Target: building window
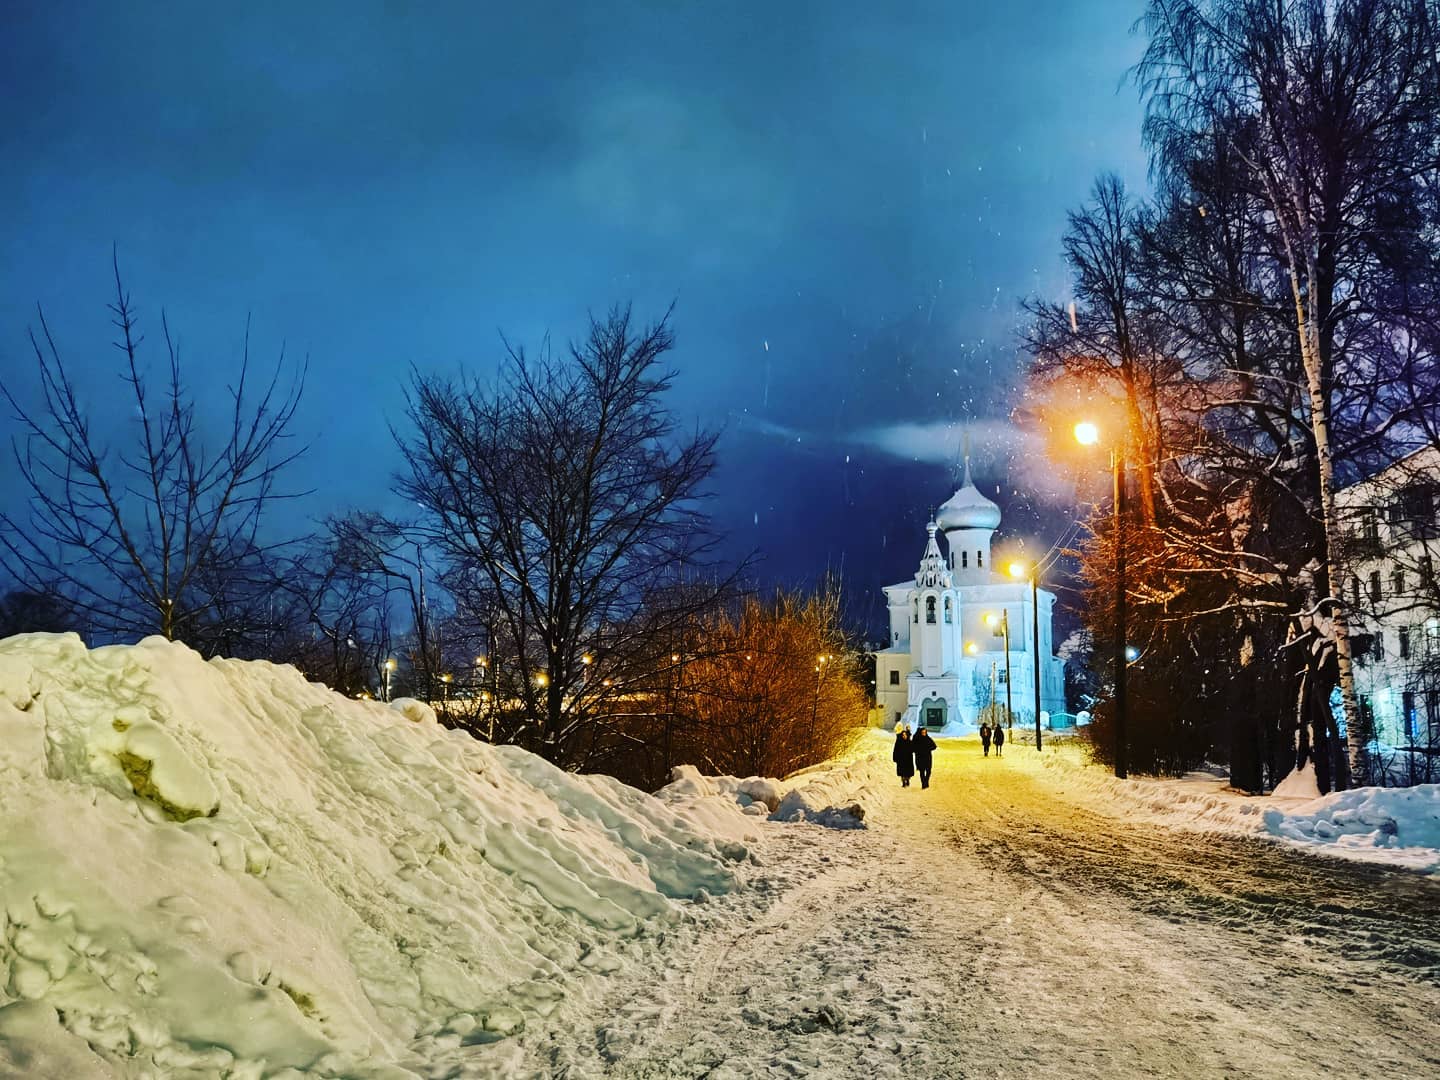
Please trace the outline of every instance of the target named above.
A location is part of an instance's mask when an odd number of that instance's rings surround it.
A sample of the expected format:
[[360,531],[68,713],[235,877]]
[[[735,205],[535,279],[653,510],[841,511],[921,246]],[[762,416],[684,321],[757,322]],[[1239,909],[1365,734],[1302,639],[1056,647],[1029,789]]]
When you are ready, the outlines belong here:
[[1427,553],[1420,557],[1419,562],[1419,571],[1422,583],[1428,585],[1433,582],[1433,564],[1431,555]]
[[1369,582],[1369,596],[1372,602],[1377,602],[1382,599],[1381,573],[1377,570],[1371,572]]
[[1413,746],[1416,741],[1416,694],[1411,691],[1407,691],[1402,694],[1403,727],[1405,736]]
[[1402,516],[1402,508],[1401,503],[1397,500],[1388,504],[1387,509],[1387,521],[1392,525],[1398,524],[1401,520]]
[[1403,596],[1405,592],[1405,575],[1403,569],[1397,568],[1392,571],[1392,595],[1398,597]]
[[1401,628],[1398,632],[1398,654],[1401,659],[1408,659],[1410,656],[1410,632],[1408,628]]
[[919,604],[917,599],[912,605],[912,623],[919,624]]
[[1431,619],[1426,622],[1424,630],[1424,656],[1433,657],[1440,651],[1440,621]]
[[968,552],[962,550],[961,555],[961,569],[968,569]]
[[944,622],[947,624],[953,624],[953,610],[951,598],[947,596],[944,601]]
[[1360,583],[1358,577],[1351,578],[1352,604],[1357,608],[1360,603]]
[[1362,512],[1361,525],[1361,534],[1364,540],[1374,541],[1378,540],[1379,536],[1377,516],[1373,509],[1367,508]]
[[1373,651],[1374,659],[1378,662],[1384,662],[1384,641],[1382,632],[1377,631],[1374,636],[1373,647]]
[[889,671],[889,684],[893,686],[898,686],[900,683],[899,673],[898,669],[893,669]]
[[1428,731],[1426,741],[1428,745],[1433,745],[1440,736],[1440,691],[1434,690],[1427,690],[1425,699],[1426,719]]
[[936,623],[936,606],[935,597],[931,596],[926,598],[926,624],[932,624]]
[[977,549],[977,558],[976,560],[977,568],[983,568],[983,552]]

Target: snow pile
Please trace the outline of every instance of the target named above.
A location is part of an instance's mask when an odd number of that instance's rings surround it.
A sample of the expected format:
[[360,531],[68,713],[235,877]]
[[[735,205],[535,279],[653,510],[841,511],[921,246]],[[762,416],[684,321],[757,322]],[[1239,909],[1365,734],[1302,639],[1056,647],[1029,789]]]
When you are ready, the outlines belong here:
[[1269,834],[1307,845],[1322,844],[1335,853],[1367,855],[1381,848],[1395,861],[1420,869],[1440,871],[1440,785],[1430,784],[1398,789],[1370,787],[1335,793],[1310,801],[1289,811],[1271,808],[1263,816]]
[[672,782],[656,793],[656,797],[674,806],[678,812],[698,825],[720,833],[728,828],[731,834],[745,839],[755,834],[754,818],[786,822],[810,822],[832,828],[863,828],[867,807],[875,805],[880,773],[878,758],[867,758],[850,762],[831,762],[796,773],[786,780],[756,777],[703,776],[694,766],[679,766],[672,771]]
[[74,635],[27,635],[0,644],[0,1076],[261,1077],[286,1071],[364,1078],[475,1074],[494,1043],[553,1010],[569,985],[631,963],[642,939],[680,916],[676,900],[727,892],[738,882],[733,863],[747,854],[742,837],[715,830],[609,778],[570,775],[514,748],[492,748],[439,727],[423,702],[359,703],[307,682],[292,668],[252,662],[210,661],[163,639],[88,651]]

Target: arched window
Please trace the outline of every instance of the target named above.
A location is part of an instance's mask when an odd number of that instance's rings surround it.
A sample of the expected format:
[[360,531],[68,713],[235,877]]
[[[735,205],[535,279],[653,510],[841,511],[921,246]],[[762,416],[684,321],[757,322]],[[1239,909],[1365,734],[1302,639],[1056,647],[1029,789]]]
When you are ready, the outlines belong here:
[[977,549],[977,568],[983,568],[983,552]]
[[931,596],[926,598],[926,620],[927,624],[934,624],[936,621],[936,608],[935,597]]
[[944,622],[947,624],[953,624],[953,619],[952,602],[951,598],[947,596],[944,602]]
[[918,625],[919,619],[919,606],[918,599],[912,603],[912,622]]

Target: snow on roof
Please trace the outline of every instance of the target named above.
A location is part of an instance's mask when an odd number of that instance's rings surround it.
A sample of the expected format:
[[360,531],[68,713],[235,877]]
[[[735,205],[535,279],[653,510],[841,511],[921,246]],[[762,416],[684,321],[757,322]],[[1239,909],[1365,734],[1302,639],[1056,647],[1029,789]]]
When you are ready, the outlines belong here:
[[0,917],[0,982],[22,1000],[0,1005],[0,1073],[21,1060],[28,1075],[261,1075],[288,1068],[352,1076],[413,1075],[395,1063],[448,1056],[455,1063],[550,1011],[579,973],[618,968],[632,936],[677,917],[676,898],[725,892],[734,886],[745,830],[705,824],[611,778],[568,774],[516,748],[494,748],[438,726],[426,705],[410,702],[409,713],[343,697],[283,666],[202,658],[163,639],[88,650],[75,635],[28,635],[0,641]]

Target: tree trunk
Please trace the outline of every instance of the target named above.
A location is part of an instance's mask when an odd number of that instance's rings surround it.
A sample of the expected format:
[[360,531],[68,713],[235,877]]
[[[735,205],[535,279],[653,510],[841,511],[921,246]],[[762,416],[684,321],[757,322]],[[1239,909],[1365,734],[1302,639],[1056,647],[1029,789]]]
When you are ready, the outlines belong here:
[[[1292,252],[1291,281],[1296,310],[1299,341],[1311,407],[1310,426],[1315,444],[1325,549],[1323,562],[1326,591],[1337,598],[1341,590],[1343,537],[1334,496],[1334,473],[1329,431],[1329,400],[1325,390],[1323,368],[1316,325],[1306,304],[1308,289],[1303,289]],[[1349,777],[1336,776],[1335,789],[1349,788],[1351,779],[1364,776],[1364,746],[1354,681],[1348,618],[1343,602],[1337,605],[1334,618],[1340,691],[1346,724],[1346,742]],[[1316,280],[1313,254],[1307,261],[1307,284],[1312,288]]]

